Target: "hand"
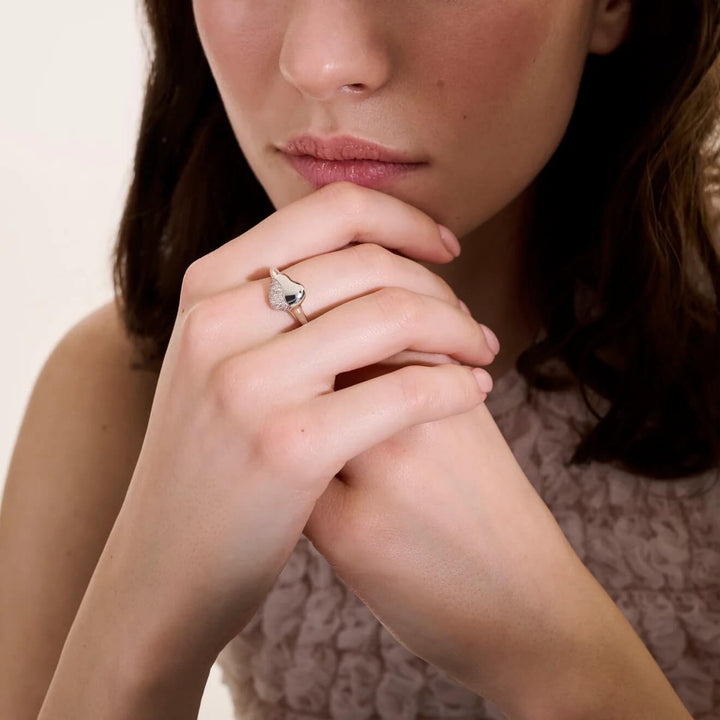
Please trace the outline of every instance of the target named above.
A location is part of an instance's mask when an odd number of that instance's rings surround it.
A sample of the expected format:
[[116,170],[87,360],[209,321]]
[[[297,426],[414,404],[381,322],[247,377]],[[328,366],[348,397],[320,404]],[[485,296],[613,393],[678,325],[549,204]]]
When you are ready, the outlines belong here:
[[[578,628],[575,602],[587,613],[593,602],[605,603],[553,517],[524,474],[484,403],[467,411],[405,429],[349,460],[319,499],[304,532],[337,573],[406,649],[446,672],[450,677],[509,711],[521,691],[531,687],[533,670],[550,668],[558,652],[571,649],[560,642]],[[406,353],[393,361],[343,374],[338,380],[345,386],[364,382],[405,362],[418,363],[417,353]],[[416,402],[425,406],[425,387],[416,387]]]
[[[250,230],[192,264],[184,278],[177,318],[160,374],[144,442],[123,506],[99,563],[117,587],[123,619],[132,618],[136,633],[151,632],[166,655],[177,648],[172,639],[182,636],[184,653],[202,654],[210,662],[252,617],[293,551],[316,501],[347,460],[407,427],[466,411],[485,400],[470,369],[452,363],[432,368],[405,368],[334,393],[335,376],[411,349],[431,353],[442,351],[462,362],[477,365],[490,362],[493,356],[477,323],[459,309],[459,302],[445,281],[399,252],[442,263],[452,258],[442,244],[437,224],[423,212],[388,195],[347,183],[335,183],[280,210]],[[311,322],[299,328],[290,314],[270,309],[267,298],[272,265],[309,289],[303,307]]]

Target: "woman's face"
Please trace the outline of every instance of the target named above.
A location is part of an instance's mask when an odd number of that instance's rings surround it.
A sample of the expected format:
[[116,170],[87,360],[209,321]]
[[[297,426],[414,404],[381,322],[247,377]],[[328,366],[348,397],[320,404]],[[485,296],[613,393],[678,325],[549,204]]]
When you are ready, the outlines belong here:
[[262,186],[277,209],[314,191],[314,187],[295,170],[276,147],[296,135],[308,132],[319,136],[354,135],[407,153],[414,159],[429,163],[420,170],[395,179],[381,190],[414,205],[463,236],[488,220],[527,188],[550,158],[563,137],[571,116],[585,61],[593,39],[597,0],[192,0],[199,35],[239,145]]

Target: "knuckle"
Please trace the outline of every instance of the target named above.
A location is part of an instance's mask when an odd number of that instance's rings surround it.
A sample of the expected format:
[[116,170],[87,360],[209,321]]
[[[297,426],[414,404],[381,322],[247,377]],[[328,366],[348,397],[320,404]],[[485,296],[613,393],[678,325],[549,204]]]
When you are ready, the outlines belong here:
[[460,308],[460,299],[450,284],[443,278],[435,274],[434,273],[434,278],[437,284],[439,292],[438,292],[437,296],[458,308]]
[[182,280],[180,295],[180,307],[185,308],[192,305],[201,295],[201,288],[203,284],[203,274],[201,258],[192,262],[185,271]]
[[369,242],[371,243],[359,243],[353,246],[352,249],[359,266],[361,266],[366,274],[375,279],[383,279],[389,277],[392,268],[394,255],[388,249],[377,243]]
[[214,324],[213,313],[208,302],[200,301],[191,307],[183,316],[181,332],[180,352],[182,357],[193,364],[200,361],[201,357],[206,356],[209,345],[209,338]]
[[479,388],[470,367],[459,364],[448,364],[437,370],[441,374],[437,376],[438,389],[437,394],[439,399],[445,402],[449,407],[455,406],[459,403],[463,405],[475,403],[480,392]]
[[469,367],[450,364],[444,367],[407,366],[398,371],[398,383],[399,401],[412,415],[413,411],[443,408],[447,409],[456,407],[459,403],[463,406],[473,406],[477,401],[478,397],[482,394]]
[[422,316],[421,300],[417,294],[403,287],[394,286],[383,288],[374,294],[380,316],[392,318],[398,328],[405,329],[414,327]]
[[367,191],[363,188],[355,183],[347,181],[339,181],[328,185],[323,188],[328,196],[328,200],[335,212],[355,223],[358,219],[363,217],[367,206]]
[[430,392],[427,381],[426,375],[421,367],[415,366],[407,366],[395,372],[397,373],[399,399],[403,407],[411,412],[418,408],[425,407],[430,401]]
[[209,383],[209,392],[216,410],[223,416],[237,418],[247,414],[251,415],[257,412],[257,408],[259,403],[257,373],[254,373],[244,357],[235,356],[221,361],[215,366],[210,374]]

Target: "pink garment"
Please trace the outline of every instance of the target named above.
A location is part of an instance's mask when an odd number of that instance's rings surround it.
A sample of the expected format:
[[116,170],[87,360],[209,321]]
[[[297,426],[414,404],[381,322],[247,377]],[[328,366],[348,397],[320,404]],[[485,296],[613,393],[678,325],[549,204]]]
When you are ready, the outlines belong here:
[[[720,720],[720,481],[710,492],[717,470],[678,482],[650,481],[598,462],[582,467],[565,465],[583,430],[596,424],[578,389],[555,394],[531,388],[514,368],[498,380],[486,404],[527,476],[554,515],[577,554],[621,609],[650,651],[695,720]],[[437,718],[505,720],[505,716],[489,701],[478,697],[402,647],[336,575],[313,545],[303,535],[277,582],[249,624],[224,649],[217,660],[232,695],[237,718],[244,720],[405,720]],[[604,413],[606,401],[589,392],[594,407]]]

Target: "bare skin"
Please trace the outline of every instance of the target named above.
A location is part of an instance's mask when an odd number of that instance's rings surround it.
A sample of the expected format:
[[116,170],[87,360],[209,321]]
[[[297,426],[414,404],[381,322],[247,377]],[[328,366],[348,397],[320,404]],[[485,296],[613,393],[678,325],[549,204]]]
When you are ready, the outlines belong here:
[[[436,224],[420,210],[386,195],[347,184],[333,184],[290,205],[194,264],[185,275],[176,322],[158,383],[143,446],[125,498],[71,628],[38,718],[44,720],[65,717],[195,717],[210,667],[220,651],[253,616],[303,532],[370,609],[405,647],[515,718],[650,716],[670,720],[688,717],[678,697],[626,619],[574,553],[547,507],[533,490],[483,403],[485,397],[468,368],[453,364],[422,368],[409,366],[330,392],[339,373],[370,367],[405,350],[447,354],[464,364],[487,365],[495,358],[479,325],[463,312],[449,285],[407,256],[441,264],[450,261]],[[311,323],[284,333],[293,320],[266,307],[268,281],[259,271],[270,264],[309,279],[320,290],[306,300]],[[292,247],[273,241],[300,227]],[[369,241],[349,248],[350,239],[359,235]],[[235,322],[242,307],[249,322]]]
[[[422,263],[445,280],[468,306],[476,319],[489,326],[501,340],[501,349],[494,361],[487,369],[495,382],[515,366],[518,357],[534,341],[542,325],[536,311],[527,301],[517,268],[520,258],[519,249],[525,227],[525,219],[531,210],[533,185],[506,208],[495,216],[481,228],[462,240],[462,253],[456,261],[438,267]],[[503,237],[502,243],[490,240]]]
[[328,136],[348,133],[407,153],[430,164],[423,172],[396,181],[382,190],[409,203],[453,230],[464,248],[460,257],[450,264],[422,263],[449,283],[478,321],[490,327],[500,339],[501,351],[489,371],[496,380],[515,364],[516,357],[532,342],[540,325],[526,306],[517,267],[518,245],[531,210],[533,182],[557,147],[569,123],[587,54],[609,54],[622,42],[628,29],[631,0],[517,0],[498,2],[408,0],[354,3],[312,2],[251,3],[237,0],[195,0],[193,5],[200,38],[239,143],[249,163],[277,209],[314,190],[287,162],[275,146],[300,132]]
[[[571,553],[558,527],[523,475],[485,408],[470,375],[452,367],[385,378],[343,395],[329,391],[339,368],[361,366],[404,346],[427,352],[447,351],[466,364],[487,365],[494,361],[477,327],[454,305],[454,292],[500,337],[505,356],[491,367],[496,378],[503,374],[536,333],[537,320],[524,305],[516,255],[531,205],[532,183],[557,146],[569,120],[587,52],[612,53],[627,29],[629,0],[517,0],[501,3],[370,2],[195,0],[197,27],[240,145],[279,212],[273,218],[201,260],[190,274],[138,464],[125,500],[70,633],[41,714],[42,720],[71,716],[136,717],[195,717],[210,662],[262,600],[301,531],[361,590],[363,599],[413,652],[450,671],[469,687],[510,709],[513,717],[570,717],[559,709],[566,688],[552,688],[553,668],[576,672],[572,684],[589,717],[687,717],[666,680],[622,615]],[[346,132],[414,153],[430,164],[425,174],[397,181],[386,193],[365,197],[361,222],[354,214],[356,195],[309,197],[312,188],[287,165],[273,145],[305,130],[327,136]],[[296,268],[309,285],[308,309],[321,315],[302,332],[281,334],[293,321],[265,308],[267,263]],[[476,587],[449,582],[430,583],[451,593],[426,594],[428,568],[456,577],[491,579],[479,607]],[[465,249],[459,260],[446,263],[433,220],[453,229]],[[396,599],[377,577],[396,577],[402,569],[403,616],[395,617]],[[347,250],[354,232],[404,256],[390,259],[382,248]],[[491,530],[478,547],[460,542],[479,527]],[[518,516],[534,542],[522,544],[510,521]],[[536,644],[538,676],[530,677],[528,637]],[[399,289],[373,299],[356,296],[375,289],[378,283]],[[134,670],[106,691],[117,676],[116,656]],[[431,518],[435,540],[419,554]],[[277,359],[312,359],[293,366],[294,376]],[[537,713],[537,697],[547,701],[546,713]],[[345,467],[343,481],[326,478]],[[407,403],[414,408],[414,417],[401,416]],[[238,307],[249,321],[238,327]],[[585,647],[603,649],[589,658]]]

